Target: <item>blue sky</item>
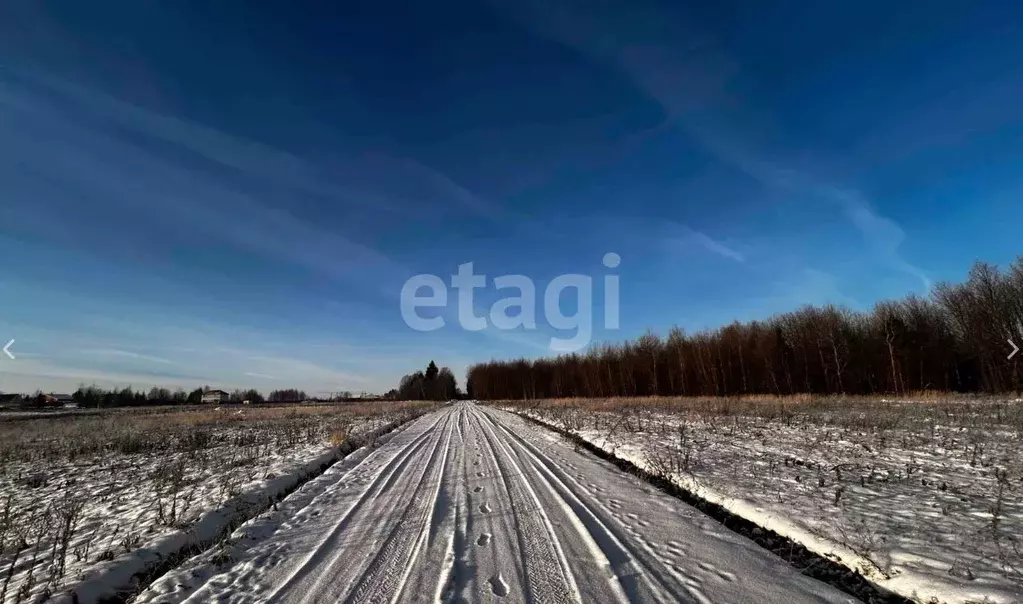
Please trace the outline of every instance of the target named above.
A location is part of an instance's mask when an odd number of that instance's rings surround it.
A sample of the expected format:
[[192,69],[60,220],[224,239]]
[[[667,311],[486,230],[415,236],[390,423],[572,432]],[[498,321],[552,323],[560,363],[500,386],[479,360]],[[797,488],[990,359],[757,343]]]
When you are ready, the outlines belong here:
[[[596,317],[601,317],[603,275],[620,275],[620,330],[594,329],[594,339],[616,341],[676,325],[693,330],[828,302],[866,310],[878,299],[921,293],[940,280],[960,280],[976,258],[1004,265],[1019,253],[1023,184],[1023,20],[1014,3],[748,2],[693,3],[540,1],[399,3],[99,2],[13,0],[0,6],[0,338],[15,338],[15,361],[0,357],[0,390],[73,390],[79,383],[276,388],[298,386],[313,392],[388,390],[400,376],[434,359],[460,375],[472,361],[545,354],[555,329],[545,323],[540,299],[537,330],[459,330],[452,290],[445,329],[420,333],[404,325],[398,304],[402,285],[412,274],[429,273],[448,278],[466,261],[488,277],[523,273],[540,291],[560,273],[593,275]],[[481,313],[503,295],[490,286],[475,295]],[[613,272],[600,264],[607,251],[622,256]]]

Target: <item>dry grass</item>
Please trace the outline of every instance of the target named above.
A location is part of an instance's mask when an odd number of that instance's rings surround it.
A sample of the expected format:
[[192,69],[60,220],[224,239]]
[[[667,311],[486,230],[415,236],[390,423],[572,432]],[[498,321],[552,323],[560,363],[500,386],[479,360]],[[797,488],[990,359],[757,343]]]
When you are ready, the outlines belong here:
[[925,392],[889,398],[847,396],[573,399],[493,402],[498,406],[514,409],[576,434],[609,453],[639,459],[654,474],[694,490],[747,501],[753,506],[787,518],[819,537],[842,544],[869,562],[860,572],[885,578],[906,569],[927,573],[940,569],[931,579],[970,589],[1003,593],[1023,589],[1023,459],[1023,400],[989,396],[967,396]]
[[546,413],[610,413],[624,415],[666,414],[699,417],[757,417],[767,419],[809,418],[814,421],[846,427],[893,428],[934,421],[976,427],[984,425],[1009,425],[1023,432],[1023,405],[995,396],[967,396],[935,391],[924,391],[890,397],[839,395],[828,396],[804,394],[788,396],[754,395],[730,397],[621,397],[598,399],[576,398],[490,401],[495,405],[520,409],[540,410]]
[[411,410],[429,408],[433,402],[375,402],[355,404],[194,407],[164,407],[149,409],[121,409],[104,412],[60,413],[52,415],[8,416],[0,415],[0,464],[10,461],[39,461],[80,458],[114,452],[128,454],[205,449],[231,442],[240,444],[259,442],[286,446],[300,443],[327,442],[340,425],[350,424],[352,418],[379,418]]
[[0,415],[0,604],[30,602],[63,589],[80,579],[88,568],[146,545],[170,530],[186,530],[204,513],[326,452],[328,446],[339,447],[352,438],[361,438],[395,422],[406,421],[438,406],[430,402],[380,402],[369,404],[242,406],[130,409],[77,413]]

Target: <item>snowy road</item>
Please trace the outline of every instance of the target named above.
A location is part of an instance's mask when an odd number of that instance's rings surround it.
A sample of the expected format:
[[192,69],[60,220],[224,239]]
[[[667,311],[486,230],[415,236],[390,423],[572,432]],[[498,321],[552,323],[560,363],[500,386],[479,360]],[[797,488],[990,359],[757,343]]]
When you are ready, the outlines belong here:
[[184,590],[159,581],[143,601],[318,603],[359,602],[682,602],[705,603],[754,602],[856,602],[850,597],[798,573],[788,565],[677,500],[602,461],[575,450],[563,440],[510,414],[468,403],[459,403],[421,418],[377,450],[340,472],[314,497],[289,512],[287,499],[280,510],[287,515],[276,529],[198,585]]

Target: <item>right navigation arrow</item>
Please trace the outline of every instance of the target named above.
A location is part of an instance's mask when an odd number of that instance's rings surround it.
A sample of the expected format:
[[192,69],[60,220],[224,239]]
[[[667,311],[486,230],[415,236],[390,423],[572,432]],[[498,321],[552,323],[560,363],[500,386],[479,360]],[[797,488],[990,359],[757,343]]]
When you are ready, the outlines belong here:
[[1007,360],[1011,360],[1019,350],[1019,346],[1018,348],[1014,343],[1011,338],[1009,340],[1008,338],[1008,343],[1013,347],[1013,351],[1008,355]]

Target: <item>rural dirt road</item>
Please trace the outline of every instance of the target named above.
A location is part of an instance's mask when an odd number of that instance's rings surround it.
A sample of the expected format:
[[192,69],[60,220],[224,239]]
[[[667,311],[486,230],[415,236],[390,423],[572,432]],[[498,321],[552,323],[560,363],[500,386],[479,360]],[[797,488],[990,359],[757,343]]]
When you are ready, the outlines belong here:
[[318,603],[407,602],[646,602],[739,603],[856,602],[852,597],[798,573],[787,564],[672,497],[598,459],[576,450],[566,441],[511,414],[470,403],[456,403],[416,421],[379,448],[331,478],[327,486],[285,516],[278,526],[228,563],[187,588],[173,580],[156,583],[143,601]]

